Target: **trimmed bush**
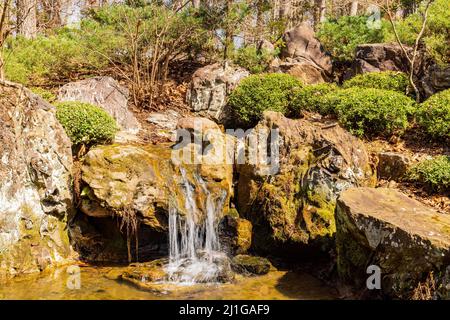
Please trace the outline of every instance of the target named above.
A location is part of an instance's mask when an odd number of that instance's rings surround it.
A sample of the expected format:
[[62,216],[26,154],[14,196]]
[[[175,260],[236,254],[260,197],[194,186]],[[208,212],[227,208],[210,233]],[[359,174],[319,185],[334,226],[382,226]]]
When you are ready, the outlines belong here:
[[288,107],[290,94],[294,88],[302,86],[301,82],[293,76],[285,74],[278,74],[274,73],[272,74],[252,75],[242,80],[237,88],[231,94],[228,103],[238,118],[238,124],[249,127],[256,124],[261,118],[264,111],[267,110],[277,111],[286,114]]
[[250,71],[251,73],[256,74],[266,72],[269,68],[271,62],[278,53],[278,52],[271,53],[264,49],[260,51],[254,46],[248,46],[238,50],[232,60],[238,65]]
[[450,190],[450,156],[443,155],[437,157],[433,159],[423,161],[419,163],[410,169],[407,175],[410,181],[414,181],[429,187],[433,190],[438,192],[443,191]]
[[109,114],[99,107],[86,103],[75,101],[71,101],[69,102],[63,102],[56,105],[57,110],[56,115],[58,120],[62,125],[74,145],[83,144],[90,145],[100,143],[106,143],[112,141],[118,128],[114,119]]
[[384,71],[386,72],[373,72],[356,75],[356,76],[344,82],[343,85],[344,88],[356,87],[371,88],[387,90],[391,90],[400,92],[405,93],[409,83],[407,75],[401,72]]
[[415,102],[410,98],[400,93],[393,91],[369,88],[363,88],[355,87],[337,91],[329,94],[330,104],[334,106],[334,110],[337,115],[340,122],[345,127],[352,133],[358,136],[365,136],[369,137],[376,136],[388,136],[395,133],[400,134],[408,127],[408,116],[414,111]]
[[330,103],[330,95],[327,94],[335,92],[340,89],[338,86],[332,83],[323,83],[321,84],[311,85],[307,85],[303,87],[295,88],[291,95],[289,109],[289,116],[296,118],[300,116],[302,111],[318,112],[325,115],[330,113],[332,109],[332,105]]
[[432,96],[420,105],[420,107],[417,112],[417,121],[432,137],[437,138],[450,138],[450,89],[447,89],[436,94]]

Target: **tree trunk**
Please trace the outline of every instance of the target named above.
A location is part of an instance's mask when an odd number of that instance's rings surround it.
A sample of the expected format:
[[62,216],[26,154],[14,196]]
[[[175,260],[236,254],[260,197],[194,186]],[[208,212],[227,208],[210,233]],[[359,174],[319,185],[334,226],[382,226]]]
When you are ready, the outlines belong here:
[[192,0],[192,6],[197,9],[200,7],[200,0]]
[[23,36],[28,39],[35,38],[37,34],[37,22],[36,7],[37,5],[36,0],[17,0],[17,33]]
[[320,22],[324,22],[326,19],[326,0],[320,0],[319,3],[319,20]]
[[350,11],[350,15],[352,16],[356,16],[358,12],[358,1],[352,1]]

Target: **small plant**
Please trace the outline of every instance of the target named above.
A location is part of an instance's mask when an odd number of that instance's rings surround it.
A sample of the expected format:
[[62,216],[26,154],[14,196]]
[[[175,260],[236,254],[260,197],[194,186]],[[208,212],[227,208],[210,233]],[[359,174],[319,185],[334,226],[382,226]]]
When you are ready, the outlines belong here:
[[420,105],[416,115],[417,122],[425,129],[428,134],[435,138],[450,138],[450,89],[447,89],[432,96]]
[[436,191],[438,192],[450,190],[450,156],[443,155],[431,159],[420,162],[409,170],[407,176],[410,181],[413,181],[431,188],[432,191]]
[[109,142],[113,140],[118,128],[114,119],[107,113],[99,107],[89,104],[76,101],[72,101],[68,102],[63,102],[56,105],[57,110],[56,115],[58,120],[62,125],[75,146],[80,144],[89,145]]
[[415,102],[410,98],[398,92],[378,89],[353,87],[355,88],[344,89],[328,94],[328,98],[336,113],[341,124],[357,136],[365,136],[369,137],[376,136],[388,136],[394,134],[401,134],[409,126],[408,117],[414,110]]
[[301,115],[302,111],[318,112],[325,115],[331,113],[332,109],[331,99],[329,94],[339,90],[338,86],[332,83],[324,83],[320,84],[312,85],[307,85],[303,87],[295,88],[291,95],[289,107],[289,116],[297,118]]
[[260,120],[262,115],[265,110],[277,111],[286,114],[289,103],[289,98],[292,90],[297,87],[301,87],[302,83],[297,79],[291,75],[274,73],[272,74],[253,75],[242,80],[238,87],[231,94],[228,103],[238,118],[241,125],[250,127],[255,124]]
[[366,73],[358,75],[344,82],[343,85],[344,88],[356,87],[371,88],[379,89],[396,91],[406,93],[409,83],[407,75],[401,72],[384,71],[386,72],[374,72]]

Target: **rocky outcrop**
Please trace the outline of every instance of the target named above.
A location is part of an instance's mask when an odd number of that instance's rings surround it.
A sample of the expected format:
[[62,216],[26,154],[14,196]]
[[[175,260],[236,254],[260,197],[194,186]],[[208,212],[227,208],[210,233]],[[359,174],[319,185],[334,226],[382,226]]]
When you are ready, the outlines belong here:
[[71,143],[55,116],[55,108],[20,85],[2,81],[0,85],[0,251],[0,274],[14,275],[39,271],[49,266],[67,262],[71,252],[67,229],[67,221],[72,212],[71,175],[72,166]]
[[307,23],[304,23],[286,32],[283,36],[283,40],[285,44],[281,52],[280,56],[282,60],[277,64],[273,65],[273,71],[278,71],[290,74],[298,78],[307,84],[314,84],[324,82],[329,79],[332,73],[332,64],[330,56],[326,54],[316,37],[314,31]]
[[268,273],[273,267],[269,260],[265,258],[261,257],[245,255],[236,255],[232,260],[232,267],[235,272],[240,273],[246,274],[263,275]]
[[187,95],[187,101],[193,112],[200,116],[209,118],[222,123],[227,122],[231,115],[230,111],[226,106],[227,102],[227,98],[231,92],[239,83],[245,77],[249,76],[249,72],[242,68],[227,64],[225,68],[221,63],[216,63],[200,68],[194,74]]
[[170,141],[174,142],[176,137],[176,133],[175,131],[177,126],[178,120],[182,117],[177,111],[173,110],[165,110],[162,112],[153,112],[149,114],[146,121],[155,126],[154,130],[153,130],[158,137],[165,138]]
[[129,94],[128,90],[121,85],[111,77],[95,77],[87,79],[69,83],[61,87],[58,93],[58,101],[79,101],[96,105],[102,108],[115,119],[122,130],[127,133],[132,134],[137,134],[140,129],[140,124],[133,114],[127,107]]
[[[279,132],[279,148],[272,149],[273,163],[278,159],[278,171],[267,171],[265,162],[255,162],[238,165],[237,208],[241,215],[253,223],[253,248],[265,252],[278,253],[290,249],[298,250],[330,238],[335,232],[334,212],[336,199],[340,192],[352,186],[371,185],[375,183],[375,178],[369,164],[369,158],[363,143],[336,124],[326,124],[306,119],[294,120],[286,118],[278,112],[265,112],[263,119],[255,128],[255,132]],[[268,141],[265,137],[260,150],[266,151],[270,148],[264,143]]]
[[[425,280],[432,271],[439,287],[439,278],[444,276],[450,263],[450,216],[437,213],[433,210],[393,189],[355,188],[342,192],[337,203],[336,214],[337,232],[336,236],[338,257],[338,270],[341,278],[359,289],[365,289],[368,276],[367,267],[373,264],[381,269],[381,290],[372,290],[373,294],[381,293],[389,297],[405,299],[411,298],[413,291],[421,281]],[[448,291],[447,282],[442,288]]]

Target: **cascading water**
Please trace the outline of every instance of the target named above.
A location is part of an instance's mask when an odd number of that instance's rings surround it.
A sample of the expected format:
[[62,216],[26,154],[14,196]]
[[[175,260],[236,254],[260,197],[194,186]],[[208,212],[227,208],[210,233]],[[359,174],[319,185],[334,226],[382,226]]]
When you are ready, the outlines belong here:
[[199,209],[196,204],[194,194],[195,190],[188,180],[184,169],[180,168],[185,195],[185,208],[187,213],[184,217],[179,215],[177,209],[172,207],[169,213],[169,263],[166,267],[169,281],[181,284],[191,284],[198,283],[217,282],[229,268],[229,263],[228,258],[225,253],[220,252],[220,246],[217,227],[219,219],[221,216],[226,194],[222,194],[215,202],[213,196],[209,191],[206,184],[201,177],[194,176],[197,181],[207,196],[205,205],[206,213],[206,217],[200,221],[199,214]]

